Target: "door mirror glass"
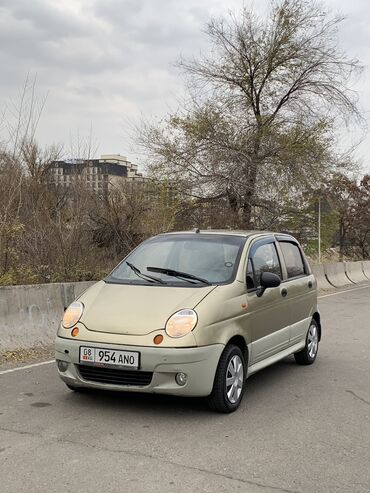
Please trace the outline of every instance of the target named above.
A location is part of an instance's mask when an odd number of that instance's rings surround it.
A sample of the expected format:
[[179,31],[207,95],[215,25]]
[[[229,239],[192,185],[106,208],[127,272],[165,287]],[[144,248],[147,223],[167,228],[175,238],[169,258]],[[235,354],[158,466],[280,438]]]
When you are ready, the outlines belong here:
[[262,296],[264,292],[267,288],[271,288],[278,287],[281,283],[281,278],[276,274],[269,272],[263,272],[261,273],[260,282],[260,287],[257,291],[257,295],[258,297]]

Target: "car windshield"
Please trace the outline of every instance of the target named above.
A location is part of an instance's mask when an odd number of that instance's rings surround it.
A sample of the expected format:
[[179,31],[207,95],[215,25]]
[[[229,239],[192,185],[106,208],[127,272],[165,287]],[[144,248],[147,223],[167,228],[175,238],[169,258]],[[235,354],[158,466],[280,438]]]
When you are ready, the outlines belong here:
[[241,236],[214,234],[177,234],[158,236],[144,242],[119,264],[105,280],[114,283],[145,284],[156,285],[195,286],[202,287],[208,284],[225,284],[231,282],[235,277],[239,260],[246,238]]

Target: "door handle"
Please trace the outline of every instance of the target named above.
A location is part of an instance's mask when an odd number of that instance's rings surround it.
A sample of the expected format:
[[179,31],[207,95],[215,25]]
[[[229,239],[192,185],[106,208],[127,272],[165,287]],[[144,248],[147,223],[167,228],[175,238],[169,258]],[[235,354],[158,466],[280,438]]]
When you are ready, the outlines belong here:
[[311,288],[312,288],[313,284],[312,281],[309,281],[308,283],[308,287]]
[[281,295],[284,297],[286,297],[288,293],[288,290],[285,288],[284,287],[281,291]]

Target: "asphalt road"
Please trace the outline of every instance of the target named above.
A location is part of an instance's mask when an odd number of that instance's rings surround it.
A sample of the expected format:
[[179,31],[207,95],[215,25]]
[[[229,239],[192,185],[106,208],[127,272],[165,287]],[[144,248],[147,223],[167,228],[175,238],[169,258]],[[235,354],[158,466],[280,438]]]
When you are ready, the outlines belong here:
[[323,322],[323,338],[316,363],[310,367],[297,367],[292,357],[249,378],[244,400],[238,412],[230,415],[212,414],[201,400],[142,395],[101,393],[82,395],[72,393],[59,381],[53,363],[0,375],[0,491],[5,493],[60,492],[230,492],[357,492],[370,492],[370,287],[319,299]]

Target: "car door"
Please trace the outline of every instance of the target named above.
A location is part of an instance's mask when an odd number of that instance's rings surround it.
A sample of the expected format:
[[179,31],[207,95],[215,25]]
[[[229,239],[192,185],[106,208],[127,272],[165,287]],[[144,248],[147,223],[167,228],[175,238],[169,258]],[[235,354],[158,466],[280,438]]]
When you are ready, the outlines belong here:
[[246,272],[246,279],[248,306],[248,325],[251,331],[250,365],[257,363],[281,351],[289,346],[290,331],[289,333],[290,317],[286,309],[287,302],[284,293],[284,288],[279,287],[275,288],[266,289],[262,296],[258,297],[258,289],[260,286],[260,277],[262,272],[272,272],[278,275],[282,278],[282,269],[274,238],[275,237],[271,236],[255,241],[251,246],[249,251]]
[[297,241],[291,237],[278,237],[278,248],[284,261],[286,268],[286,280],[282,283],[287,293],[286,298],[290,315],[290,345],[296,344],[305,339],[312,315],[316,297],[316,285],[315,280],[310,271],[308,264],[300,247]]

